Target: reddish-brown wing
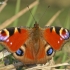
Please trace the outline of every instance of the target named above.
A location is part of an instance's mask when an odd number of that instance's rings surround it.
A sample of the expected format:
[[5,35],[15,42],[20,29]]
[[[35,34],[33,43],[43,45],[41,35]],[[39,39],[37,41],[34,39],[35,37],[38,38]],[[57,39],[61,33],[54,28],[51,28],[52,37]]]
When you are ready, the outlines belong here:
[[10,28],[4,29],[0,31],[0,42],[4,44],[9,51],[14,52],[18,50],[24,43],[27,39],[28,37],[28,30],[27,30],[23,28],[18,28],[12,27]]
[[65,41],[65,40],[69,39],[69,31],[68,30],[61,27],[49,27],[45,29],[44,33],[44,37],[48,43],[52,46],[54,50],[59,50]]

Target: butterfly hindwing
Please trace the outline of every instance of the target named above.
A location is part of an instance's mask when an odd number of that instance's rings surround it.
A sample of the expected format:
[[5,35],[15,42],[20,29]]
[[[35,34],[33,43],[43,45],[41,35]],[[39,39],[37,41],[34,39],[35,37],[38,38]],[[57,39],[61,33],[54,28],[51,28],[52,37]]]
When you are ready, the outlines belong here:
[[0,42],[4,44],[9,51],[14,52],[18,50],[21,46],[21,44],[22,46],[28,37],[28,31],[27,30],[23,28],[12,27],[10,28],[4,29],[0,31]]
[[52,46],[54,50],[59,50],[65,41],[65,40],[69,39],[69,31],[68,30],[61,27],[49,27],[45,29],[44,33],[44,37],[48,43]]

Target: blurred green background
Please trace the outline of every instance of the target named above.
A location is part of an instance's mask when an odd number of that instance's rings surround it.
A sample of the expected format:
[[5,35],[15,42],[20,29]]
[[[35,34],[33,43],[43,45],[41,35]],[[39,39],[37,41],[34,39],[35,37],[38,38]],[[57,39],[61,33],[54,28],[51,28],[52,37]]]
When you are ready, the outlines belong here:
[[[13,22],[12,23],[12,24],[7,27],[17,26],[21,26],[25,27],[23,26],[32,27],[35,22],[35,19],[41,27],[44,27],[48,22],[49,21],[50,21],[53,16],[57,16],[54,14],[56,14],[59,10],[62,11],[58,16],[59,17],[56,17],[54,21],[52,22],[51,23],[51,27],[52,25],[55,26],[59,26],[64,27],[68,29],[70,29],[70,0],[39,0],[39,4],[33,8],[31,9],[28,8],[30,11],[27,12],[23,15]],[[7,4],[4,9],[0,12],[0,24],[1,24],[16,14],[23,9],[28,6],[35,1],[37,0],[8,0],[7,3]],[[56,62],[61,62],[59,61],[64,62],[70,57],[67,56],[70,56],[68,53],[70,53],[70,49],[69,51],[65,50],[69,48],[66,48],[66,49],[62,51],[62,50],[57,52],[54,59],[58,61]],[[5,0],[0,0],[0,8],[2,4],[1,3]],[[70,46],[69,43],[64,47]],[[32,14],[30,12],[31,10]],[[33,18],[32,16],[33,14]],[[58,58],[59,56],[59,60]]]
[[[57,11],[58,13],[58,11],[63,9],[63,10],[55,20],[56,21],[52,22],[52,25],[58,26],[62,26],[68,28],[70,27],[69,25],[70,21],[70,0],[39,0],[39,3],[36,10],[35,9],[35,14],[33,14],[33,15],[35,19],[34,21],[33,17],[31,23],[32,25],[35,21],[36,20],[42,28],[43,27],[44,27],[46,23],[47,25],[47,23],[52,17],[53,16],[54,16]],[[16,11],[21,11],[23,9],[33,2],[37,0],[20,0],[17,7],[18,7],[18,10],[17,10],[16,5],[18,0],[8,0],[7,4],[3,10],[1,11],[0,16],[0,24],[1,24],[7,20],[8,19],[15,15]],[[12,22],[14,23],[9,26],[25,26],[26,26],[30,17],[31,14],[30,11],[26,12],[25,14],[18,18],[18,21],[16,25],[15,24],[15,22]],[[0,0],[0,2],[3,2],[5,0]],[[32,11],[33,7],[32,9],[28,9]],[[1,7],[1,3],[0,5]]]

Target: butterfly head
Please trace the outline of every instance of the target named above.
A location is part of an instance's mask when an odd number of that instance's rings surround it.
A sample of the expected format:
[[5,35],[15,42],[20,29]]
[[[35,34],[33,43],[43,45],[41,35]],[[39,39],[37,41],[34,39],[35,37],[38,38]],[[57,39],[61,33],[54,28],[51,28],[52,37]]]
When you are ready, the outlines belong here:
[[39,28],[39,24],[36,22],[35,21],[34,28]]

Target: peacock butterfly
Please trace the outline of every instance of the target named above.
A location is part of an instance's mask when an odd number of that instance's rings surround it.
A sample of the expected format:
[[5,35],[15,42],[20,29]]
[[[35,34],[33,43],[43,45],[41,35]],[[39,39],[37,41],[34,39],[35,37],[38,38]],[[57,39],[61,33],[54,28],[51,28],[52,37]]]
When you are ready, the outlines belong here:
[[47,60],[51,59],[57,49],[58,51],[64,43],[69,39],[70,35],[70,31],[61,27],[48,26],[45,28],[38,27],[40,26],[36,23],[35,23],[33,28],[27,29],[29,28],[21,28],[13,27],[4,29],[0,31],[0,43],[4,45],[5,45],[6,48],[12,53],[13,53],[14,57],[19,60],[25,64],[31,64],[46,63],[47,61]]

